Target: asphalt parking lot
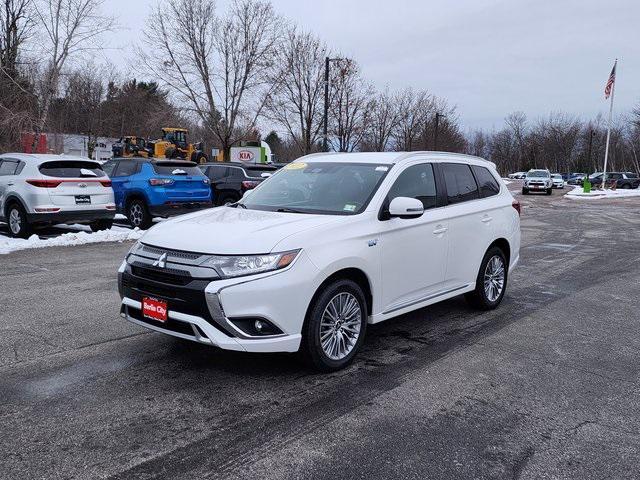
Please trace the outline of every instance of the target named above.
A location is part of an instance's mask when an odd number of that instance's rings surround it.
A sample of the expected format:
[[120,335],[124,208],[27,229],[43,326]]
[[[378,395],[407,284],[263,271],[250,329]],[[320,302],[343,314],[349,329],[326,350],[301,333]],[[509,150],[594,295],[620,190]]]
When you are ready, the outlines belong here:
[[330,375],[315,374],[301,366],[293,355],[251,355],[226,352],[156,334],[127,323],[119,317],[115,272],[130,244],[107,243],[14,252],[0,257],[0,477],[9,479],[52,478],[334,478],[447,478],[638,478],[640,450],[640,315],[637,308],[640,291],[640,198],[599,202],[566,200],[558,190],[551,195],[516,196],[523,202],[521,264],[511,277],[504,303],[497,311],[478,313],[457,298],[369,328],[364,351],[349,369]]

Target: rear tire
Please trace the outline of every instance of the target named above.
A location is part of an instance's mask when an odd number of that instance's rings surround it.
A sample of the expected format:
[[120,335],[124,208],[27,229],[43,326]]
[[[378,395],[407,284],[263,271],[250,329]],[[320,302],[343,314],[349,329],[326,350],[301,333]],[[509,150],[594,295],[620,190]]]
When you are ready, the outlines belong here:
[[145,230],[151,227],[152,223],[152,217],[144,201],[139,199],[132,199],[127,206],[127,216],[132,227]]
[[113,220],[106,220],[102,219],[104,220],[98,220],[91,223],[90,222],[90,227],[93,233],[94,232],[95,232],[107,230],[111,229],[113,225]]
[[629,184],[623,184],[621,188],[624,189],[631,189],[631,185]]
[[368,313],[364,293],[358,284],[351,280],[345,279],[332,282],[324,288],[313,302],[311,306],[302,329],[302,340],[300,353],[307,364],[320,371],[327,372],[335,371],[343,368],[352,362],[363,343],[366,331]]
[[465,294],[465,298],[470,305],[481,310],[491,310],[496,308],[501,302],[507,287],[508,273],[508,268],[505,254],[499,247],[493,246],[486,252],[481,264],[476,280],[476,287],[474,291]]
[[22,206],[18,203],[11,203],[6,210],[6,216],[10,234],[12,237],[25,239],[31,236],[33,229],[32,225],[28,223],[26,212]]
[[550,188],[546,190],[546,195],[552,195],[553,188]]

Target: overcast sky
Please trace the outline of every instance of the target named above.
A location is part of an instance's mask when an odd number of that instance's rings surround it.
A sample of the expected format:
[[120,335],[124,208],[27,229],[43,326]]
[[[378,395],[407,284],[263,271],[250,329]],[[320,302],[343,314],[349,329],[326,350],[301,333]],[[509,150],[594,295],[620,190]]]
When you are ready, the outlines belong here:
[[[615,58],[619,57],[615,110],[624,113],[640,102],[640,0],[285,0],[272,0],[273,5],[280,14],[322,37],[329,46],[360,63],[364,75],[377,87],[399,89],[408,86],[427,90],[456,105],[464,129],[502,127],[504,116],[513,111],[524,111],[531,120],[560,111],[587,118],[609,111],[603,90]],[[123,29],[118,36],[126,43],[138,42],[141,23],[156,0],[106,0],[104,9],[117,16]],[[219,0],[220,11],[228,4],[228,0]],[[114,63],[118,55],[112,52]]]

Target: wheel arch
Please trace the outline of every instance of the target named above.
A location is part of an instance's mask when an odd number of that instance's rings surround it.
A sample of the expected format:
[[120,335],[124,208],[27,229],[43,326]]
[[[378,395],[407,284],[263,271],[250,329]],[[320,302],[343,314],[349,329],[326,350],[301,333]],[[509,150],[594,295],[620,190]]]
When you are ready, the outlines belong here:
[[127,193],[124,198],[123,205],[125,212],[131,201],[136,200],[142,200],[147,205],[149,205],[149,201],[145,193],[139,190],[135,190]]
[[363,291],[367,308],[368,315],[372,315],[373,301],[371,283],[366,273],[358,267],[347,267],[336,271],[326,277],[316,289],[307,308],[305,319],[307,318],[316,300],[327,285],[336,281],[346,279],[351,280],[358,284]]
[[510,265],[511,251],[511,247],[509,241],[505,238],[502,237],[495,240],[490,244],[486,250],[487,251],[493,247],[497,247],[501,249],[505,255],[507,264],[508,267]]
[[25,203],[18,195],[14,194],[10,194],[6,199],[3,206],[2,212],[0,212],[2,214],[3,218],[7,218],[7,209],[12,205],[16,203],[22,207],[28,215],[29,211]]

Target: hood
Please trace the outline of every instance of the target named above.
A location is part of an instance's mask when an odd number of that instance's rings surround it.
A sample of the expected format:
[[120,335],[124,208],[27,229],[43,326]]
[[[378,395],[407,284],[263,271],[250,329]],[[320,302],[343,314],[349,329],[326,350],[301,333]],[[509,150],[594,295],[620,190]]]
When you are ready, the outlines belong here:
[[275,245],[290,235],[340,220],[338,216],[273,212],[226,207],[218,207],[174,218],[158,224],[150,229],[141,239],[143,243],[154,246],[178,250],[214,254],[258,254],[271,252]]

